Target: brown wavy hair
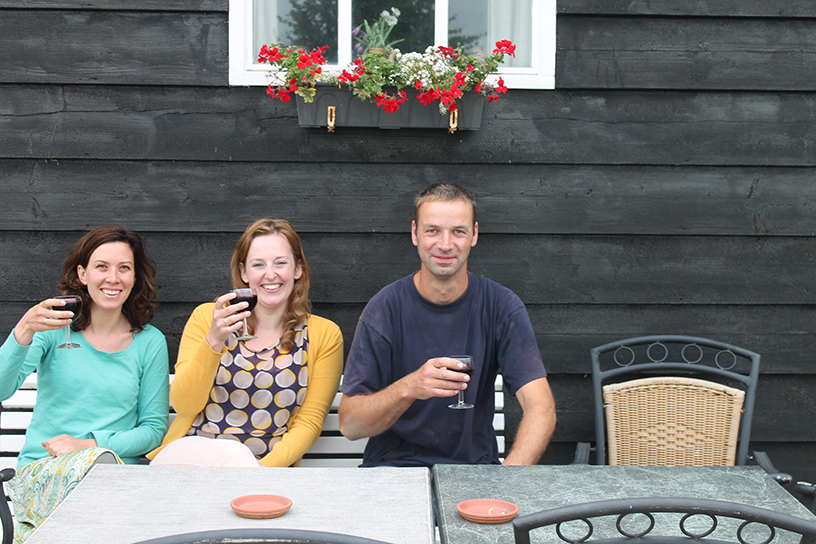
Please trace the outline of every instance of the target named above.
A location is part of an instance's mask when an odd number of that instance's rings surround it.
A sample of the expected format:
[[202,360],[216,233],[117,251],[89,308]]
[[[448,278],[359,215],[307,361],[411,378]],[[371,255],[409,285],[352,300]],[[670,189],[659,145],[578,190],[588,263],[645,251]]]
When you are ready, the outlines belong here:
[[[287,240],[295,258],[295,266],[301,265],[301,277],[295,280],[293,289],[284,318],[284,331],[280,340],[280,345],[283,350],[290,351],[294,347],[295,327],[308,317],[311,311],[311,304],[308,298],[311,281],[311,272],[303,251],[301,241],[295,230],[289,222],[283,219],[263,218],[256,221],[249,226],[238,241],[231,262],[231,272],[233,288],[245,288],[249,286],[241,277],[240,265],[246,266],[246,260],[251,244],[255,237],[273,234],[277,234]],[[252,333],[255,329],[255,318],[252,314],[248,319],[248,327]]]
[[113,225],[98,227],[84,235],[73,247],[63,263],[63,276],[56,286],[60,295],[79,295],[83,301],[80,314],[72,324],[72,329],[77,331],[86,329],[91,321],[90,307],[92,301],[87,289],[79,280],[77,266],[87,268],[91,254],[103,244],[114,242],[123,242],[129,245],[133,253],[135,282],[132,291],[121,309],[135,332],[141,332],[143,328],[153,317],[154,309],[158,304],[154,302],[159,286],[155,281],[155,267],[153,261],[147,256],[143,241],[135,232]]

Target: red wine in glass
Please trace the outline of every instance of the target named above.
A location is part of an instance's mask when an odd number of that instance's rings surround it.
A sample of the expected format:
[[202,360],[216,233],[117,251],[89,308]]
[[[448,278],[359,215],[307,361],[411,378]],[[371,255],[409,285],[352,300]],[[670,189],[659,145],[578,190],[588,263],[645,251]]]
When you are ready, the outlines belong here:
[[[66,311],[71,311],[74,315],[71,322],[75,321],[80,312],[82,304],[80,296],[66,295],[64,296],[56,296],[54,298],[66,301],[65,305],[52,307],[53,310]],[[65,327],[66,333],[66,343],[57,346],[57,349],[73,349],[83,347],[79,344],[73,343],[70,339],[70,324]]]
[[[232,304],[237,304],[241,302],[247,302],[248,304],[247,310],[251,312],[257,304],[257,296],[254,290],[248,288],[232,289],[230,293],[235,293],[237,296],[229,302]],[[248,334],[247,321],[244,317],[243,324],[243,334],[237,337],[237,340],[244,341],[256,338],[256,336]]]
[[[459,361],[465,365],[463,368],[452,368],[451,370],[467,374],[471,377],[475,369],[475,366],[473,357],[469,355],[457,355],[449,357]],[[454,409],[470,409],[475,407],[471,404],[464,402],[464,390],[460,389],[458,393],[458,402],[449,405],[449,408]]]

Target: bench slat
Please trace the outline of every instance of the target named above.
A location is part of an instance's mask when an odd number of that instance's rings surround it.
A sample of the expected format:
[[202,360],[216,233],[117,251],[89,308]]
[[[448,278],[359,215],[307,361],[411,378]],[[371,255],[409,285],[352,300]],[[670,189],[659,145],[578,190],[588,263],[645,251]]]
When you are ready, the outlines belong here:
[[32,418],[32,412],[9,412],[7,411],[0,414],[0,422],[3,430],[24,430],[28,428]]
[[320,436],[315,443],[309,450],[309,453],[318,454],[352,454],[357,453],[362,454],[368,439],[362,439],[355,441],[351,441],[342,436]]
[[19,453],[24,445],[25,439],[25,435],[2,435],[0,438],[0,451],[7,453]]
[[352,458],[305,458],[301,460],[300,467],[332,467],[355,468],[362,464],[362,456],[358,457]]
[[[355,467],[362,463],[362,456],[367,440],[350,441],[339,434],[339,417],[337,413],[342,395],[339,391],[335,396],[329,413],[322,429],[322,434],[306,454],[300,466],[331,467]],[[17,460],[15,456],[24,446],[25,436],[21,434],[8,434],[7,431],[24,431],[31,422],[33,408],[36,402],[37,375],[34,373],[27,377],[20,390],[7,400],[2,402],[3,410],[0,414],[0,450],[7,455],[0,457],[0,469],[16,467]],[[497,439],[500,455],[504,454],[505,442],[503,434],[505,429],[504,403],[503,378],[499,374],[495,384],[495,411],[493,425],[497,432]],[[177,415],[171,409],[169,420],[171,424]],[[172,383],[175,375],[170,375],[168,380]]]
[[33,409],[36,402],[37,391],[33,390],[18,390],[8,399],[2,402],[3,407],[7,409]]
[[[307,458],[315,454],[359,454],[361,458],[368,439],[363,439],[355,441],[351,441],[342,436],[320,436],[304,457]],[[503,436],[496,436],[500,454],[504,452],[505,441]]]

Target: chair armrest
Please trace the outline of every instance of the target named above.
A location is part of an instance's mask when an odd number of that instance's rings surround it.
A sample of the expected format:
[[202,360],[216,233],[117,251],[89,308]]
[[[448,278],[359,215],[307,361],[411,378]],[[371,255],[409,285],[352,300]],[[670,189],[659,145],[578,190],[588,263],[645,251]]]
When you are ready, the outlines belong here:
[[811,483],[802,481],[797,481],[794,486],[794,489],[798,492],[806,496],[816,497],[816,484]]
[[758,465],[762,467],[769,475],[782,485],[790,484],[792,480],[792,475],[778,471],[771,461],[768,455],[765,452],[753,451],[752,459],[756,461]]
[[590,443],[586,442],[577,443],[575,455],[573,462],[570,464],[589,464],[589,457],[591,449],[592,449]]
[[16,473],[14,469],[10,468],[9,468],[1,470],[0,473],[0,482],[4,482],[8,481],[14,477]]

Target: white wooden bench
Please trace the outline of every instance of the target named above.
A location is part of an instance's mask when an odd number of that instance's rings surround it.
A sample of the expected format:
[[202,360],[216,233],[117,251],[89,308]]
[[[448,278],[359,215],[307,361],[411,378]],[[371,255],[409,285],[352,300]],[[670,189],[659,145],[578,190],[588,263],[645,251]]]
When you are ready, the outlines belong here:
[[[16,467],[17,457],[24,444],[25,432],[31,420],[33,408],[36,400],[36,374],[32,374],[26,380],[20,390],[7,400],[1,403],[0,418],[0,469]],[[339,418],[337,412],[342,394],[338,393],[335,397],[319,438],[302,460],[301,467],[355,467],[361,463],[364,448],[367,440],[350,441],[341,435],[339,428]],[[495,387],[495,403],[494,426],[497,436],[500,458],[504,457],[505,444],[504,439],[505,422],[504,415],[504,397],[502,385],[502,377],[498,375]],[[169,417],[173,418],[175,414],[171,413]]]

